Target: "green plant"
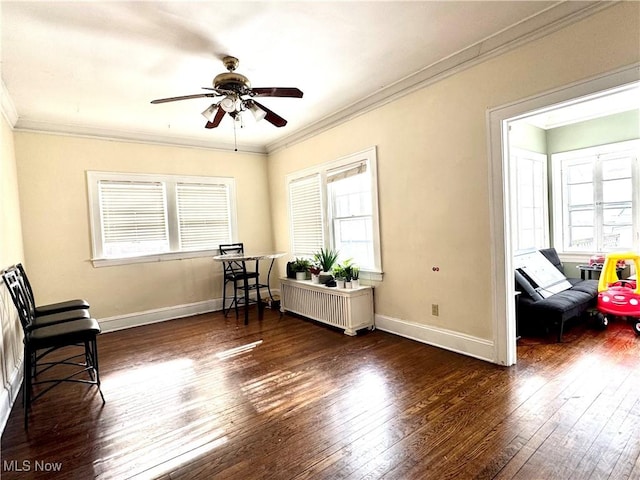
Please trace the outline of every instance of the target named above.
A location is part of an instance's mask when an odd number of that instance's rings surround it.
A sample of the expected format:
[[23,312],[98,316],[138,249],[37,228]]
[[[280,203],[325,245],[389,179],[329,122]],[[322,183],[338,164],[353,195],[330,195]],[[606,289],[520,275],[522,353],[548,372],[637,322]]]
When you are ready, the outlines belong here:
[[346,281],[351,281],[353,277],[353,270],[354,266],[352,263],[352,259],[346,259],[340,266],[343,270]]
[[337,279],[341,279],[341,280],[346,278],[346,273],[344,269],[341,265],[334,265],[332,269],[332,273],[335,278]]
[[308,259],[302,258],[296,258],[292,264],[292,268],[294,272],[305,272],[309,270],[312,264],[311,263]]
[[321,248],[320,251],[314,254],[314,259],[319,265],[322,269],[322,271],[328,272],[332,271],[333,266],[337,263],[338,253],[336,250],[328,249]]
[[356,265],[352,265],[351,268],[351,272],[352,280],[358,280],[359,278],[360,268]]

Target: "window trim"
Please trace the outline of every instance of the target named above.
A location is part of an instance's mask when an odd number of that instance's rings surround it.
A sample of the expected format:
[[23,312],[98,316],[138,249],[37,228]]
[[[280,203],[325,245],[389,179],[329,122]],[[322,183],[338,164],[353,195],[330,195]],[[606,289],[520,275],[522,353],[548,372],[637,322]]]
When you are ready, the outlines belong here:
[[218,255],[218,249],[192,250],[173,250],[169,252],[114,258],[106,258],[102,256],[102,225],[101,221],[98,182],[102,180],[126,181],[161,182],[165,185],[167,199],[166,209],[171,248],[177,247],[179,243],[177,226],[178,222],[177,213],[177,201],[174,187],[179,183],[224,184],[229,188],[229,201],[232,243],[238,241],[237,226],[237,211],[235,178],[231,177],[197,176],[160,174],[92,171],[86,171],[89,212],[89,227],[91,238],[91,261],[94,267],[100,267],[187,259]]
[[[511,147],[510,152],[510,161],[513,165],[514,173],[511,180],[512,183],[511,188],[514,193],[512,196],[512,205],[515,217],[512,224],[512,238],[517,239],[518,247],[520,240],[520,204],[521,198],[517,184],[520,165],[522,160],[530,161],[538,163],[542,166],[542,185],[543,237],[543,244],[537,248],[544,248],[549,246],[550,234],[550,218],[548,176],[548,158],[547,154],[532,151],[516,147]],[[516,241],[514,241],[514,253],[521,253],[531,249],[522,249],[516,248]]]
[[[632,170],[632,185],[636,185],[640,175],[640,139],[629,140],[551,154],[552,172],[552,193],[553,235],[553,241],[559,254],[563,260],[572,261],[585,261],[592,255],[600,252],[593,251],[565,250],[564,244],[566,232],[564,219],[565,209],[565,188],[562,171],[564,162],[589,157],[598,157],[625,151],[636,151],[636,156],[631,166]],[[632,194],[632,220],[633,244],[628,250],[637,250],[640,246],[640,188],[634,188]],[[597,185],[594,178],[594,189],[601,189],[602,185]],[[596,223],[601,220],[596,217]],[[597,179],[600,184],[602,179]]]
[[325,247],[334,248],[333,224],[333,216],[329,210],[330,202],[328,197],[327,176],[331,172],[351,164],[355,164],[367,160],[370,173],[372,198],[371,202],[374,258],[375,269],[361,269],[360,278],[369,280],[382,281],[383,276],[381,252],[378,190],[377,167],[377,156],[376,147],[374,146],[361,151],[334,160],[293,172],[285,176],[285,187],[287,194],[287,206],[289,229],[289,250],[294,255],[292,242],[293,238],[293,224],[291,220],[291,209],[290,186],[291,182],[303,178],[316,175],[320,175],[323,232]]

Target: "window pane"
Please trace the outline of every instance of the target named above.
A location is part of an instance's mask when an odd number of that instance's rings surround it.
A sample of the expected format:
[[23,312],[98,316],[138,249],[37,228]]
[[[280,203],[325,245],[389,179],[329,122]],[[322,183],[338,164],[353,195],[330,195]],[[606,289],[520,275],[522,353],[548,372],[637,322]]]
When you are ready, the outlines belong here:
[[632,198],[632,182],[630,178],[626,179],[604,181],[602,185],[603,191],[603,202],[607,203],[614,202],[631,202]]
[[575,249],[593,251],[595,251],[594,231],[593,227],[572,227],[569,229],[570,239],[569,247]]
[[569,213],[569,224],[572,226],[594,226],[594,210],[590,209],[588,210],[574,210]]
[[593,203],[593,184],[578,184],[576,185],[568,185],[568,205],[588,205]]
[[631,159],[627,157],[628,158],[621,158],[609,160],[602,161],[602,175],[604,180],[616,179],[623,178],[631,178],[632,173],[631,168]]
[[369,176],[366,173],[353,176],[337,181],[330,183],[329,186],[333,200],[334,212],[334,216],[339,217],[345,217],[357,215],[370,215],[371,211],[371,201]]
[[591,162],[587,163],[582,163],[578,164],[570,165],[566,168],[566,175],[567,183],[571,184],[580,183],[587,183],[592,182],[593,178],[593,166]]
[[608,207],[604,208],[603,212],[604,224],[607,225],[617,226],[622,225],[632,225],[632,209],[630,203],[628,206],[616,207]]
[[603,246],[605,250],[611,250],[625,247],[626,248],[631,248],[633,241],[632,225],[627,226],[604,226],[604,239]]
[[350,258],[358,265],[362,268],[370,268],[374,265],[372,231],[372,222],[370,217],[357,217],[359,218],[339,219],[334,220],[334,231],[336,248],[340,253],[340,257],[343,261]]

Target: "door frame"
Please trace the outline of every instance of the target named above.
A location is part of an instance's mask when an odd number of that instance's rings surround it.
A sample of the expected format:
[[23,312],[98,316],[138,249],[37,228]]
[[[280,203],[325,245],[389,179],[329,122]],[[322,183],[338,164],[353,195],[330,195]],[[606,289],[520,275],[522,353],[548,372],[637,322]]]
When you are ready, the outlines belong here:
[[491,303],[493,324],[494,362],[506,366],[514,365],[517,361],[515,308],[516,302],[513,269],[513,252],[511,234],[511,168],[509,160],[509,143],[508,122],[517,120],[575,102],[584,100],[588,97],[640,81],[640,64],[634,64],[590,79],[563,86],[548,92],[488,110],[486,115],[488,140],[490,218],[491,246],[492,295]]

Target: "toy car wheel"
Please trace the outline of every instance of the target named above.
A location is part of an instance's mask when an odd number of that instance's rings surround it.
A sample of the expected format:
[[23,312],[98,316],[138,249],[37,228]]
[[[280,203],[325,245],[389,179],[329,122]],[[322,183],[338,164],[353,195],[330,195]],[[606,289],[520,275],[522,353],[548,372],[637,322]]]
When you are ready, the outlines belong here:
[[633,328],[636,334],[640,336],[640,320],[638,320],[633,324]]
[[607,316],[601,313],[598,313],[595,318],[596,322],[596,326],[601,329],[606,329],[608,325],[609,322]]

